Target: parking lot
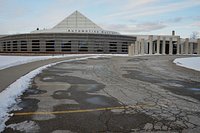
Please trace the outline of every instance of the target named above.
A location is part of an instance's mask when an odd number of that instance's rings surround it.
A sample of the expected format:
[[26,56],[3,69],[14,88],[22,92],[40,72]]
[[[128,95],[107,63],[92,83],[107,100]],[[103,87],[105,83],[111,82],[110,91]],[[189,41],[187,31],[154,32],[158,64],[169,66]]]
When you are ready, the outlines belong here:
[[200,72],[195,71],[179,67],[172,63],[173,59],[182,56],[152,56],[130,57],[106,56],[94,59],[93,58],[84,60],[61,63],[48,68],[34,78],[29,88],[19,100],[16,106],[17,110],[13,111],[13,115],[6,124],[5,132],[50,132],[57,133],[64,132],[68,133],[73,132],[85,132],[89,133],[98,132],[153,132],[161,131],[165,132],[200,132]]

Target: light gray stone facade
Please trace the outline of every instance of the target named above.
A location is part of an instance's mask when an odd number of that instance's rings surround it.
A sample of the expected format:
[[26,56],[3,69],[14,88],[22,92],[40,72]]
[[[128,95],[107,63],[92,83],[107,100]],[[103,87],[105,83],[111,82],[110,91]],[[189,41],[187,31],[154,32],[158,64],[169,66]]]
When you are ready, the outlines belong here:
[[[147,54],[151,55],[154,54],[159,54],[166,55],[164,54],[172,55],[177,54],[175,55],[184,54],[200,54],[200,39],[194,40],[190,40],[189,38],[183,39],[180,38],[180,36],[173,35],[167,36],[156,36],[150,35],[145,38],[139,37],[138,37],[136,42],[129,47],[130,49],[134,49],[135,52],[139,50],[134,46],[139,44],[140,43],[144,44],[146,45],[141,45],[141,49],[145,48],[144,49],[144,53],[142,52],[138,54],[142,55]],[[132,56],[136,55],[136,53],[132,52],[133,50],[129,50],[129,55]]]

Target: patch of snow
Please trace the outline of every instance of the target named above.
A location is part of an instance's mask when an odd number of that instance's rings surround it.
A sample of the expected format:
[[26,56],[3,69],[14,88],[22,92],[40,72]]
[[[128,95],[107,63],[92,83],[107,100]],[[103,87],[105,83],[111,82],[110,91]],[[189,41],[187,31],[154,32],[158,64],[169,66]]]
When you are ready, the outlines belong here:
[[103,56],[96,55],[96,56],[85,57],[72,59],[67,60],[54,63],[43,66],[34,70],[30,72],[24,76],[23,76],[10,85],[10,86],[0,93],[0,128],[0,132],[2,132],[5,128],[6,127],[5,122],[14,114],[8,114],[13,110],[12,106],[13,106],[17,103],[17,99],[19,99],[19,98],[28,87],[30,86],[32,78],[36,76],[38,74],[42,72],[42,70],[43,70],[51,66],[55,65],[59,63],[68,62],[78,60],[84,60],[90,58],[98,58]]
[[[53,56],[0,56],[0,63],[1,61],[0,66],[0,70],[10,67],[26,63],[35,61],[48,59],[51,58],[56,58]],[[58,55],[57,57],[59,57]]]
[[[54,58],[60,58],[69,57],[82,56],[87,55],[85,54],[67,54],[63,55],[57,55],[53,56],[55,55],[49,56],[0,56],[0,70],[10,67],[18,65],[27,63],[35,61],[44,60]],[[86,54],[88,55],[92,55],[94,54]]]
[[18,123],[14,124],[11,124],[6,127],[9,127],[13,129],[16,130],[23,132],[38,132],[40,128],[39,127],[34,121],[26,121]]
[[125,56],[125,57],[130,55],[126,54],[109,54],[112,56]]
[[187,58],[178,58],[173,61],[176,65],[184,67],[198,71],[200,71],[200,57],[191,57]]

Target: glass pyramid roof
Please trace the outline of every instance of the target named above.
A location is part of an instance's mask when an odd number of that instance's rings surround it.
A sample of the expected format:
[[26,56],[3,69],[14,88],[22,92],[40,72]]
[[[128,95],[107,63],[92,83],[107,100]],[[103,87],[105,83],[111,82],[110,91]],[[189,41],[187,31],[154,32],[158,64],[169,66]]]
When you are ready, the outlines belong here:
[[54,29],[94,29],[101,30],[103,29],[96,25],[96,24],[86,17],[79,12],[77,11],[76,11],[74,12],[69,16],[62,21],[53,28]]
[[38,30],[31,32],[34,33],[81,33],[104,34],[118,34],[120,33],[116,32],[104,30],[93,22],[78,11],[76,11],[74,12],[59,23],[51,29]]

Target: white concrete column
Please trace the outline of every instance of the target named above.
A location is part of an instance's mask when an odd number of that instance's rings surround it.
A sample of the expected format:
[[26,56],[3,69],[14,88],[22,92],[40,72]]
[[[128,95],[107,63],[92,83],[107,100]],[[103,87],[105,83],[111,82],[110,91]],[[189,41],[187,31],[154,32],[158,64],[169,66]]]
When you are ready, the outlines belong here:
[[162,50],[162,54],[166,55],[165,54],[166,44],[166,37],[163,37]]
[[141,41],[139,41],[138,44],[138,49],[140,55],[141,53]]
[[149,37],[149,54],[152,55],[152,51],[153,41],[153,36],[151,34]]
[[136,48],[135,50],[136,44],[136,40],[133,45],[133,52],[135,56],[136,54]]
[[181,49],[180,54],[184,54],[184,43],[181,44]]
[[197,42],[197,54],[200,54],[200,39],[198,39]]
[[138,55],[138,41],[135,41],[134,49],[135,51],[134,50],[135,55]]
[[157,44],[156,53],[159,54],[160,54],[160,36],[158,36],[157,39]]
[[180,52],[179,48],[180,46],[180,37],[177,37],[177,45],[176,54],[178,54],[179,56]]
[[135,54],[135,44],[132,44],[132,52],[134,56]]
[[186,38],[185,41],[184,45],[185,43],[185,54],[188,54],[188,48],[189,42],[189,38]]
[[144,39],[141,39],[141,55],[144,55]]
[[190,44],[189,47],[190,45],[190,50],[189,54],[193,54],[193,43],[192,42],[188,43]]
[[133,53],[132,44],[128,46],[128,54],[129,56],[133,56]]
[[170,37],[169,46],[169,55],[172,55],[173,54],[173,50],[172,37]]
[[138,41],[138,54],[141,54],[141,41]]
[[128,47],[130,48],[129,51],[129,56],[134,56],[135,52],[134,54],[134,44],[132,44]]

